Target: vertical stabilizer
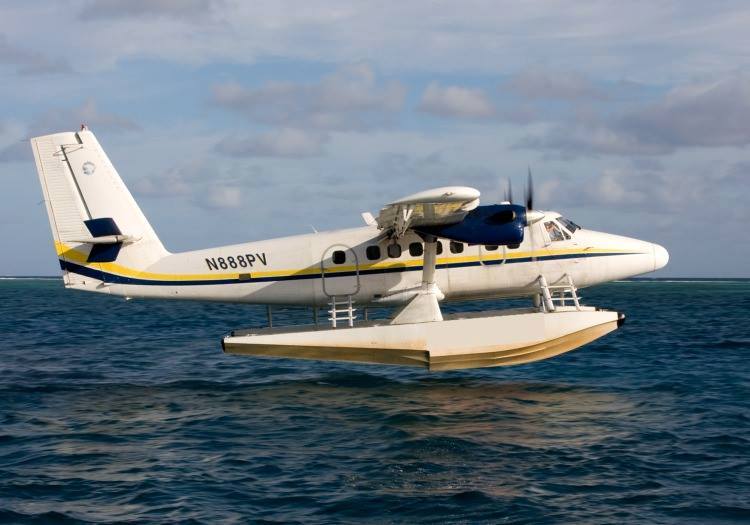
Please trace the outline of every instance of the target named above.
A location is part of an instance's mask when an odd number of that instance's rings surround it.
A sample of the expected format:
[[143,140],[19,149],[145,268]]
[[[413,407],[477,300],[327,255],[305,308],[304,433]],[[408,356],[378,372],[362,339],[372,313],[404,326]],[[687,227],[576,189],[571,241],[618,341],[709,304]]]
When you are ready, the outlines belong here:
[[85,128],[78,132],[67,132],[32,138],[31,143],[58,256],[68,285],[81,285],[84,281],[80,276],[67,271],[71,265],[99,268],[98,263],[113,262],[137,269],[144,269],[168,254],[92,132]]

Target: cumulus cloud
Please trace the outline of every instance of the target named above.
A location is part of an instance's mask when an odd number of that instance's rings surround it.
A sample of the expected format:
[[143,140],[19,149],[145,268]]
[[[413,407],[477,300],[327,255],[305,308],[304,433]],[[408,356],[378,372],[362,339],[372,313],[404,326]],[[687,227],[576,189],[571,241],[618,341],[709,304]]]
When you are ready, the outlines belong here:
[[253,122],[299,128],[308,128],[324,130],[360,130],[384,124],[390,118],[390,114],[400,110],[403,105],[406,90],[398,81],[378,82],[371,66],[364,64],[356,64],[343,67],[316,83],[302,84],[283,82],[269,83],[260,87],[248,88],[234,82],[214,85],[213,99],[216,104],[228,110],[242,114]]
[[580,73],[572,71],[558,71],[539,68],[530,68],[519,72],[510,78],[502,87],[511,91],[522,97],[534,99],[559,99],[563,100],[596,99],[600,100],[606,98],[606,94],[587,77]]
[[204,19],[221,3],[215,0],[95,0],[84,5],[79,15],[82,20],[101,19],[117,19],[125,17],[144,18],[157,17],[161,16],[170,18],[194,20]]
[[750,161],[744,161],[735,163],[731,167],[729,173],[730,177],[736,182],[744,184],[747,187],[750,180]]
[[[643,183],[644,179],[641,172],[634,172],[618,169],[604,169],[600,175],[590,184],[585,185],[582,194],[599,205],[615,204],[620,205],[639,205],[647,201],[654,193],[647,193]],[[650,190],[654,190],[654,178],[649,173]]]
[[739,74],[709,85],[690,85],[676,88],[660,102],[624,116],[615,124],[622,133],[638,137],[642,142],[652,142],[673,148],[685,146],[744,146],[750,143],[750,74]]
[[450,159],[441,151],[436,151],[423,155],[417,155],[401,153],[384,153],[377,158],[372,169],[372,177],[377,190],[392,198],[396,187],[400,193],[407,194],[411,191],[418,191],[430,187],[456,184],[456,180],[471,186],[486,187],[494,185],[497,180],[497,175],[483,163],[465,163]]
[[139,178],[132,182],[132,187],[135,193],[142,196],[159,198],[166,197],[174,197],[188,195],[191,193],[191,187],[188,182],[191,177],[185,177],[184,170],[173,167],[166,171],[156,176],[149,176]]
[[219,169],[216,163],[204,158],[197,158],[182,161],[162,171],[145,176],[135,180],[132,185],[135,193],[148,197],[172,197],[190,195],[197,185],[203,183],[223,183],[227,178],[227,173]]
[[135,194],[140,197],[163,199],[181,199],[205,209],[227,209],[238,208],[242,203],[245,190],[261,185],[265,188],[274,186],[273,180],[265,176],[262,169],[256,166],[242,166],[235,163],[209,157],[200,157],[181,161],[166,169],[138,178],[130,184]]
[[437,83],[431,83],[426,89],[419,104],[418,109],[424,112],[444,117],[449,117],[473,119],[480,119],[493,117],[496,113],[495,108],[487,96],[482,90],[456,86],[442,86]]
[[31,150],[29,144],[26,140],[19,140],[0,149],[0,163],[28,161],[32,158]]
[[36,117],[28,126],[24,135],[17,137],[15,141],[0,150],[0,162],[26,161],[31,159],[31,151],[28,141],[31,137],[63,131],[76,130],[81,123],[85,123],[93,130],[102,129],[116,132],[131,131],[141,129],[138,125],[131,120],[116,114],[99,110],[95,101],[91,99],[76,107],[49,110]]
[[527,137],[518,143],[519,147],[556,151],[565,156],[592,155],[662,155],[671,153],[680,148],[703,147],[743,147],[750,144],[750,74],[737,74],[711,84],[692,84],[675,88],[658,102],[635,108],[618,115],[579,115],[573,122],[563,122],[550,128],[542,135]]
[[644,171],[663,171],[665,168],[664,163],[658,159],[653,157],[645,157],[643,158],[637,157],[630,160],[632,167],[637,170]]
[[41,115],[31,124],[30,129],[33,133],[44,133],[75,129],[82,123],[93,129],[103,129],[117,132],[136,131],[142,129],[139,125],[129,118],[110,112],[100,110],[95,100],[89,98],[79,106],[75,107],[49,110]]
[[657,170],[639,169],[633,167],[615,166],[606,167],[589,176],[578,174],[574,176],[564,175],[541,182],[536,187],[539,201],[558,207],[574,207],[608,209],[616,208],[625,211],[634,211],[681,218],[690,221],[705,221],[703,210],[720,205],[724,215],[738,218],[749,215],[745,203],[750,196],[750,185],[742,183],[741,177],[747,177],[750,167],[747,163],[730,163],[718,162],[712,164],[700,163],[687,168],[661,167]]
[[297,158],[309,157],[322,155],[324,145],[329,139],[328,135],[324,133],[291,128],[285,128],[245,138],[240,138],[233,136],[225,138],[216,145],[216,150],[224,154],[237,157],[274,157]]
[[68,73],[73,72],[70,64],[66,59],[60,58],[54,59],[38,52],[25,49],[11,44],[5,34],[0,34],[0,65],[6,65],[15,66],[18,73],[22,75],[39,75]]
[[579,156],[620,155],[663,155],[671,152],[672,148],[662,144],[645,142],[638,137],[628,133],[623,133],[606,122],[582,121],[555,123],[542,135],[525,137],[516,143],[514,147],[557,152],[563,158],[569,159]]
[[242,203],[242,189],[235,186],[211,186],[206,193],[201,195],[199,203],[208,208],[224,209],[227,208],[238,208]]
[[[746,38],[748,6],[737,0],[724,1],[719,5],[690,2],[637,3],[609,0],[572,7],[566,3],[529,2],[522,5],[478,0],[459,5],[439,4],[427,0],[385,5],[378,2],[351,4],[333,0],[303,3],[286,0],[256,0],[251,2],[196,0],[74,0],[62,2],[39,0],[36,9],[3,8],[3,21],[16,42],[33,26],[39,33],[59,35],[59,40],[76,49],[76,67],[83,69],[112,66],[132,57],[146,57],[192,63],[253,63],[268,57],[340,63],[367,58],[387,69],[452,72],[465,71],[496,72],[501,64],[504,71],[517,70],[538,63],[549,63],[563,69],[584,68],[586,72],[613,76],[635,72],[642,78],[658,78],[657,83],[737,67],[737,57],[746,56],[750,47]],[[82,19],[106,20],[106,24],[91,24],[83,30],[73,22]],[[44,52],[47,38],[34,38],[37,51]],[[168,23],[176,20],[183,26],[178,30]],[[208,28],[207,17],[217,21]]]

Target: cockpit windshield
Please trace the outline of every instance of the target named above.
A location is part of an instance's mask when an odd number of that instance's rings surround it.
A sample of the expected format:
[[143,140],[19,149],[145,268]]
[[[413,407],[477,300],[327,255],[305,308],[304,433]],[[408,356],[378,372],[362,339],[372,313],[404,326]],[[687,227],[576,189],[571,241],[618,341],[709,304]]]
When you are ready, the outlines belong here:
[[561,241],[565,240],[563,232],[557,224],[553,221],[549,221],[544,223],[545,228],[549,237],[552,242]]
[[572,221],[564,217],[560,216],[561,217],[557,217],[557,221],[561,224],[572,233],[573,233],[577,230],[582,228],[581,227]]

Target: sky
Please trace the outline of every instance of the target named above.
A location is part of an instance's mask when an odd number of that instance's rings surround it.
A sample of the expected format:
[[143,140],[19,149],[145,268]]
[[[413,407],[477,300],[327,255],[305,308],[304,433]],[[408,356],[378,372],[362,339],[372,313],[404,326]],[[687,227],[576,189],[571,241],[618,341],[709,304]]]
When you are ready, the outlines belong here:
[[0,239],[0,275],[58,275],[59,271],[28,139],[41,134],[75,130],[84,122],[95,134],[168,250],[179,251],[363,224],[360,215],[407,194],[441,185],[468,185],[481,190],[484,204],[501,201],[508,179],[520,199],[528,167],[534,174],[536,207],[562,212],[584,227],[664,244],[671,254],[670,264],[655,277],[750,277],[750,4],[742,1],[561,1],[363,2],[349,1],[118,0],[0,1]]

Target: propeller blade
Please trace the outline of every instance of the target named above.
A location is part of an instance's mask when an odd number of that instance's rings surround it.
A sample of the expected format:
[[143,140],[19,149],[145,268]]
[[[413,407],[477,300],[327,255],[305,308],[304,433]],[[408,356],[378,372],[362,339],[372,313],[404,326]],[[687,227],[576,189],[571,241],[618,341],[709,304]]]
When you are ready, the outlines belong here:
[[526,198],[526,204],[527,210],[533,210],[533,181],[531,171],[529,166],[528,171],[527,179]]
[[[526,197],[527,219],[527,226],[528,224],[532,255],[531,259],[532,263],[536,263],[537,259],[536,254],[536,245],[534,233],[537,225],[533,224],[539,220],[536,216],[540,214],[533,212],[533,181],[530,167],[529,165],[527,176]],[[532,223],[528,222],[529,217],[534,221]]]
[[513,204],[513,200],[512,185],[511,179],[508,179],[508,195],[509,199],[508,199],[511,204]]
[[505,193],[505,201],[506,201],[512,204],[513,202],[512,185],[510,177],[508,180],[507,178],[507,185]]
[[529,166],[527,178],[526,195],[526,215],[527,225],[530,225],[540,220],[544,217],[544,213],[533,209],[533,181],[531,171]]

